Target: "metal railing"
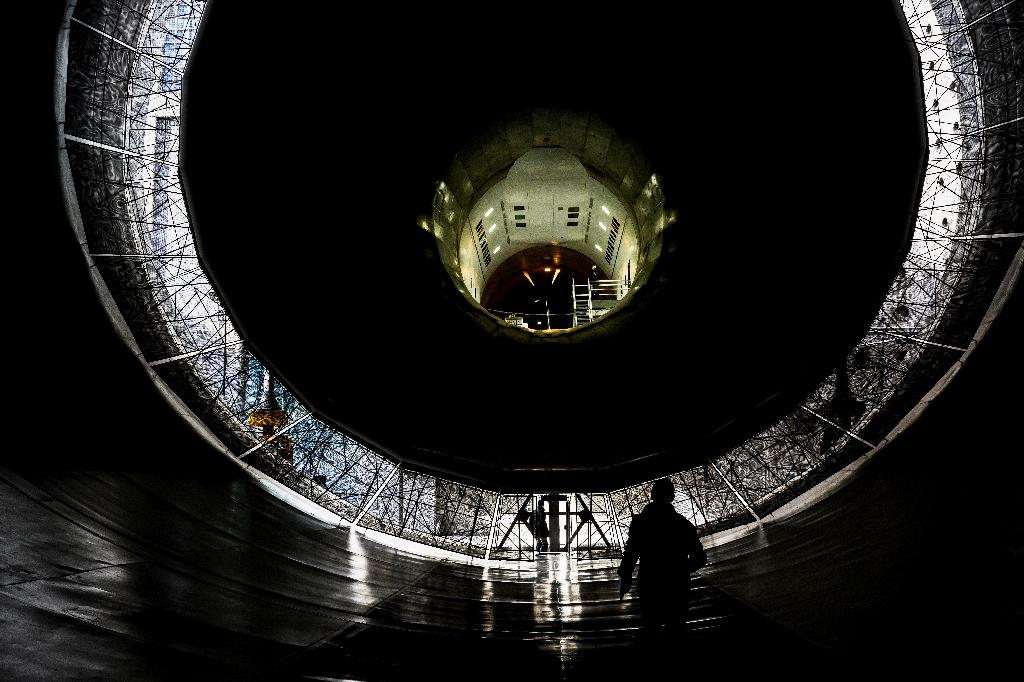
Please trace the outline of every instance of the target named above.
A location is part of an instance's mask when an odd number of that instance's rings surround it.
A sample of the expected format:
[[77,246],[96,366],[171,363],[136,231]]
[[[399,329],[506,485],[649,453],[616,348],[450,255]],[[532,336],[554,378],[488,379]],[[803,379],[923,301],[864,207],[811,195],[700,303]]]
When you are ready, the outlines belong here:
[[589,279],[584,283],[576,283],[573,278],[572,287],[573,321],[572,326],[576,327],[593,321],[615,307],[628,291],[629,287],[628,279]]
[[535,330],[570,329],[592,322],[616,306],[629,290],[630,282],[625,279],[589,279],[582,283],[576,283],[573,278],[570,294],[571,313],[553,313],[548,310],[543,313],[528,313],[491,309],[490,312],[504,320],[507,324]]

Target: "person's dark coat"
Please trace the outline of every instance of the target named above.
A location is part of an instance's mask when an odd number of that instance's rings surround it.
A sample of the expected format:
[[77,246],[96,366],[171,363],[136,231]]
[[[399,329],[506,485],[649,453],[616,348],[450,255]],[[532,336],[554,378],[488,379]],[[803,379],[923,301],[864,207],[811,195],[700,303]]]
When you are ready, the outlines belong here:
[[641,612],[646,625],[653,625],[680,622],[685,616],[688,601],[689,573],[706,564],[706,556],[694,526],[674,509],[670,502],[651,502],[632,521],[619,572],[621,579],[631,575],[638,559],[642,559],[637,579],[637,595],[640,600]]
[[545,518],[543,509],[538,507],[531,513],[530,530],[535,536],[547,538],[549,531]]

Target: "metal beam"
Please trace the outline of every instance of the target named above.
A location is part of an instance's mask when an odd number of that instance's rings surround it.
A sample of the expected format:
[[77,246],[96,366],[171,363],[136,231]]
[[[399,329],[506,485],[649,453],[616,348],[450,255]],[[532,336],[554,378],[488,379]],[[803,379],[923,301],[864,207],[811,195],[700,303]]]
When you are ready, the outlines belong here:
[[[567,548],[577,536],[584,523],[592,523],[606,546],[610,548],[611,544],[594,516],[592,510],[588,508],[580,493],[574,493],[579,504],[583,509],[589,520],[579,523],[575,531],[572,535],[567,543]],[[584,518],[582,514],[577,514],[581,519]]]
[[307,413],[306,415],[291,423],[284,427],[269,438],[239,455],[238,459],[243,459],[252,453],[264,447],[278,437],[282,435],[311,417],[312,417],[312,413]]
[[[1019,238],[1024,237],[1024,232],[1013,232],[1009,233],[1003,233],[981,234],[962,236],[928,237],[923,237],[915,238],[911,241],[919,242],[938,241],[972,241],[986,239],[1002,239]],[[960,202],[963,203],[973,203],[971,202]],[[936,208],[941,208],[944,206],[940,206]]]
[[732,484],[715,463],[715,462],[709,459],[709,462],[727,485],[736,497],[747,510],[755,519],[760,524],[762,520],[747,501]]
[[1019,116],[1017,118],[991,125],[981,129],[973,130],[968,129],[961,132],[950,132],[943,134],[948,137],[961,136],[968,136],[986,132],[993,129],[1001,127],[1024,120],[1024,116]]
[[920,339],[904,334],[898,334],[884,329],[872,328],[868,331],[910,340],[921,344],[933,346],[961,352],[967,352],[966,348],[959,347],[926,340]]
[[244,343],[241,339],[236,341],[224,343],[219,345],[207,347],[194,351],[177,355],[162,359],[148,362],[149,367],[153,367],[193,357],[209,352],[225,349]]
[[[141,56],[147,58],[163,67],[180,75],[185,76],[182,71],[168,65],[158,58],[124,42],[74,17],[70,17],[72,21],[92,31]],[[186,42],[182,40],[182,45]]]
[[876,448],[878,446],[853,433],[807,407],[803,405],[798,406],[805,411],[813,415],[824,422],[838,429],[853,438],[872,448]]
[[362,518],[377,499],[381,493],[401,467],[401,463],[396,463],[392,470],[381,485],[361,509],[350,526],[354,528],[357,527]]
[[142,154],[111,145],[106,144],[69,134],[64,134],[65,139],[86,145],[134,157],[143,159],[157,163],[178,167],[177,163]]
[[622,532],[617,509],[614,504],[612,496],[610,493],[605,493],[607,500],[607,504],[613,518],[613,526],[617,535],[620,549],[624,547],[624,542],[622,536]]
[[[477,526],[481,506],[479,497],[474,507],[474,514],[473,519],[468,537],[468,549],[467,553],[472,557],[473,540]],[[456,510],[461,508],[463,502],[466,498],[466,487],[462,486],[463,493],[456,507]],[[452,526],[454,526],[456,516],[456,512],[452,512],[451,516],[452,522]]]
[[[526,508],[532,496],[528,494],[525,495],[523,504],[521,505],[516,513],[514,518],[507,531],[498,545],[499,548],[503,546],[513,530],[519,522],[519,516],[526,511]],[[536,541],[531,530],[532,545],[531,549],[536,548]],[[516,500],[518,500],[518,496],[516,496]]]
[[499,503],[502,496],[499,489],[496,493],[495,501],[492,510],[492,516],[489,529],[487,545],[485,551],[485,560],[489,560],[490,555],[493,543],[493,539],[496,522]]
[[90,253],[89,256],[93,258],[122,258],[126,259],[130,258],[149,259],[198,259],[198,255],[170,254],[151,254],[131,253],[127,254],[107,253]]
[[959,240],[970,241],[984,239],[1018,238],[1020,237],[1024,237],[1024,232],[1016,232],[1012,233],[1002,233],[980,234],[965,236],[958,236],[950,237],[951,240]]

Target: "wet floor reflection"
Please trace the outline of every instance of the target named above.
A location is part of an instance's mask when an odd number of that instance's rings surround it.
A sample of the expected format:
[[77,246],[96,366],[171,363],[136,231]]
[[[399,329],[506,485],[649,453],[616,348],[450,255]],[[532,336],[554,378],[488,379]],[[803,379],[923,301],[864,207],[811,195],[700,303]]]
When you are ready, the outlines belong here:
[[[34,528],[48,527],[53,543],[25,542],[9,544],[11,567],[23,566],[0,591],[6,610],[17,613],[19,632],[59,638],[63,678],[92,665],[99,678],[144,678],[156,668],[183,679],[194,665],[244,676],[255,670],[275,678],[377,679],[607,679],[636,671],[635,661],[645,659],[636,600],[618,600],[614,559],[577,561],[564,554],[540,555],[535,562],[500,562],[476,565],[419,555],[380,543],[348,528],[328,527],[243,484],[215,482],[170,487],[158,478],[99,474],[37,481],[47,494],[75,499],[80,509],[102,515],[103,524],[75,523],[36,503],[24,503],[9,521],[14,538],[30,538]],[[788,636],[722,593],[695,578],[687,627],[653,646],[659,655],[674,656],[680,651],[723,652],[738,638],[763,652],[782,644],[798,650]]]
[[563,553],[556,554],[539,554],[535,563],[534,596],[533,613],[535,630],[543,632],[561,632],[566,624],[579,620],[581,612],[581,604],[576,563]]
[[482,630],[485,635],[493,634],[495,629],[495,615],[494,606],[495,592],[492,583],[492,570],[488,565],[482,568],[481,583],[481,609],[480,622]]

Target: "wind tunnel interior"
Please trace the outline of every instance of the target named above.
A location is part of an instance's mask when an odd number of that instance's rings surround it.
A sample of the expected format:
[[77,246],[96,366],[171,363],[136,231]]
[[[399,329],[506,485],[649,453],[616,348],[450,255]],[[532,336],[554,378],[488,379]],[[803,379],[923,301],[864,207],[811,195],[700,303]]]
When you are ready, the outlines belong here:
[[[723,49],[717,33],[685,27],[717,25],[719,13],[695,7],[678,36],[650,41],[647,20],[619,26],[610,45],[601,40],[603,22],[595,18],[581,34],[595,36],[592,50],[558,39],[542,50],[489,50],[486,57],[467,53],[461,43],[390,28],[379,38],[381,67],[346,68],[371,62],[356,44],[335,40],[337,21],[308,22],[303,16],[237,15],[216,2],[208,8],[184,84],[181,170],[198,249],[232,319],[261,362],[322,418],[413,468],[474,485],[519,490],[604,489],[685,469],[773,420],[832,371],[872,321],[907,247],[925,154],[917,60],[891,5],[831,10],[821,17],[829,32],[803,31],[798,9],[749,9],[749,20],[730,28],[733,48]],[[573,151],[623,197],[636,197],[654,171],[677,220],[650,239],[651,263],[628,302],[597,322],[556,336],[529,335],[496,319],[468,300],[452,257],[459,221],[433,211],[439,179],[461,204],[450,212],[467,214],[493,178],[530,148],[549,145]],[[588,400],[562,399],[549,408],[536,401],[537,380],[565,386],[581,373],[591,376],[595,392],[614,409],[597,423]],[[261,114],[242,117],[255,92],[224,86],[242,74],[261,73]],[[829,63],[828,78],[814,78],[794,67],[809,58],[835,54],[837,44],[851,47]],[[272,25],[280,47],[255,53],[248,47]],[[414,222],[425,214],[431,234]]]
[[[604,677],[636,670],[658,652],[690,672],[756,672],[781,659],[793,675],[866,656],[898,667],[969,664],[979,671],[1011,659],[1019,630],[1020,514],[1013,496],[963,482],[979,474],[973,458],[983,458],[1006,482],[1019,479],[1020,461],[1009,455],[1021,406],[1019,393],[1005,393],[1006,376],[1020,376],[1020,293],[1004,290],[1005,308],[951,382],[914,424],[861,469],[850,484],[814,507],[710,549],[711,563],[694,587],[699,592],[685,642],[645,650],[636,635],[636,604],[616,602],[611,571],[596,564],[495,570],[427,557],[309,517],[270,495],[183,420],[106,319],[107,311],[91,290],[92,276],[64,212],[60,172],[46,164],[41,221],[65,231],[62,236],[19,233],[20,246],[45,249],[72,285],[14,301],[16,315],[34,330],[30,356],[51,362],[17,363],[8,375],[27,405],[52,405],[60,395],[59,423],[37,412],[28,419],[46,443],[36,453],[12,446],[1,477],[4,526],[0,674],[9,679],[83,675],[171,679],[200,671],[237,677],[327,676],[390,680],[435,671],[451,678]],[[49,102],[27,129],[52,146]],[[726,179],[744,173],[737,155],[710,159]],[[723,252],[711,233],[694,234],[700,255]],[[81,330],[74,353],[88,362],[68,362],[68,329]],[[688,263],[703,276],[723,270],[705,257]],[[741,253],[733,271],[741,274],[762,263]],[[52,90],[52,53],[36,70]],[[356,245],[381,247],[376,235],[355,234]],[[718,290],[740,294],[740,285],[722,276]],[[813,287],[802,294],[824,307],[826,295]],[[736,117],[735,131],[747,130],[735,109],[713,114]],[[826,230],[818,243],[847,247]],[[770,241],[762,231],[750,230],[754,246]],[[968,558],[950,562],[950,543]],[[273,268],[264,283],[287,279]],[[693,318],[712,303],[696,300]],[[701,617],[725,617],[705,628]],[[268,228],[255,221],[253,240]],[[46,22],[48,41],[59,21]],[[797,253],[810,243],[793,237]],[[240,243],[252,255],[268,251]],[[746,343],[730,347],[742,359]],[[798,276],[780,264],[783,279]],[[706,136],[693,144],[713,146]]]

